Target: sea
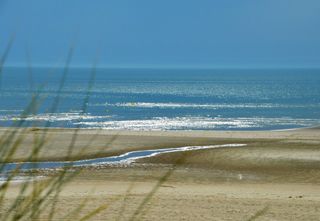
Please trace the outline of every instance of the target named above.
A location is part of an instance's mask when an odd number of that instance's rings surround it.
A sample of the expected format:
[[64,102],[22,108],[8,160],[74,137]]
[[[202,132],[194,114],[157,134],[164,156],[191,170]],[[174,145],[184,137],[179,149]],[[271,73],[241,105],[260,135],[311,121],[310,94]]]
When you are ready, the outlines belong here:
[[5,67],[2,72],[0,78],[0,126],[18,126],[78,128],[90,128],[112,130],[155,131],[178,130],[282,130],[306,127],[315,127],[320,125],[320,69],[215,69],[143,68],[78,68],[18,67]]

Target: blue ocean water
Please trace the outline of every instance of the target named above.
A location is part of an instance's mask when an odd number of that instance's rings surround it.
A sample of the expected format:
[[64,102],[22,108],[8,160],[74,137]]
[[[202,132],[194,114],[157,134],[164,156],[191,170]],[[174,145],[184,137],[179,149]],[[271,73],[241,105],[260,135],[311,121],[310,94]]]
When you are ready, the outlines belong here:
[[[317,126],[320,124],[320,69],[269,69],[265,70],[225,69],[204,70],[186,69],[97,69],[94,82],[90,91],[90,98],[86,101],[92,70],[87,68],[71,68],[62,84],[63,68],[33,68],[31,72],[26,68],[9,67],[4,69],[1,79],[0,100],[0,126],[15,126],[20,123],[24,126],[72,127],[135,130],[267,130]],[[24,113],[35,94],[39,96],[35,106]],[[60,102],[55,103],[57,95]]]

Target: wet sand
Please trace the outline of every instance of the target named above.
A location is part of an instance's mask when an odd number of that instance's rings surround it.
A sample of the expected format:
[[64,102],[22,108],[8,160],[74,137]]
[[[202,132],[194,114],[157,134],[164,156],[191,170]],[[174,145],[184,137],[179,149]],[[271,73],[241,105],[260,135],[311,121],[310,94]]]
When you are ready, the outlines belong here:
[[[56,214],[58,218],[76,206],[80,204],[82,199],[87,197],[90,201],[82,213],[87,212],[99,205],[106,203],[111,205],[93,220],[129,220],[142,201],[146,198],[152,189],[161,181],[159,188],[139,213],[136,220],[248,220],[259,210],[267,208],[257,220],[320,220],[320,132],[318,128],[282,131],[275,131],[221,132],[202,131],[144,132],[80,130],[74,150],[73,158],[81,159],[97,156],[108,156],[140,149],[162,148],[195,145],[208,145],[238,143],[245,143],[247,147],[213,149],[192,151],[183,153],[169,153],[146,159],[142,159],[131,165],[90,167],[84,170],[62,191]],[[50,129],[48,133],[48,140],[43,149],[40,160],[47,160],[64,159],[67,147],[75,130],[61,129]],[[33,136],[43,134],[43,129],[27,129],[24,133],[26,138],[21,148],[16,156],[16,160],[23,160],[23,154],[30,150],[30,146]],[[19,188],[19,184],[15,184],[10,189],[10,193],[7,197],[8,203],[15,196]],[[93,140],[84,151],[78,154],[81,149],[88,144],[89,139]],[[4,127],[0,133],[5,132]]]
[[[297,146],[301,149],[311,146],[317,146],[320,142],[320,128],[279,131],[116,131],[98,130],[82,129],[78,130],[74,129],[68,129],[54,128],[47,130],[40,128],[23,128],[17,130],[17,134],[15,135],[15,139],[21,137],[21,143],[14,156],[10,157],[12,161],[25,161],[35,144],[43,139],[45,141],[40,151],[38,161],[73,159],[84,159],[117,155],[125,153],[129,151],[138,150],[188,146],[224,144],[235,143],[244,143],[248,144],[248,149],[252,146],[257,147],[263,147],[267,146],[277,148],[276,146],[286,147],[291,148]],[[0,128],[0,138],[5,139],[7,133],[16,129],[12,128]],[[71,156],[68,157],[70,145],[72,148]]]

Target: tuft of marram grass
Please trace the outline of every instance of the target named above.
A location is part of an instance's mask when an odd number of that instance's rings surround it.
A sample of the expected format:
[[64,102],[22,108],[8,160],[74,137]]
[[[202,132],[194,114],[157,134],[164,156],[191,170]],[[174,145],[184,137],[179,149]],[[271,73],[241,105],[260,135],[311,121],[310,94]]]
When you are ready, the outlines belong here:
[[[15,170],[9,172],[5,172],[5,163],[10,162],[14,155],[25,138],[29,125],[23,119],[30,114],[36,114],[41,102],[40,98],[41,90],[38,90],[33,96],[29,104],[22,113],[18,121],[12,123],[13,130],[7,130],[0,138],[0,176],[5,179],[0,185],[0,220],[10,221],[25,220],[35,220],[40,219],[51,220],[55,219],[56,206],[62,189],[76,176],[81,172],[81,167],[70,172],[70,167],[64,167],[56,171],[54,175],[42,180],[36,180],[37,173],[33,171],[29,171],[22,173],[30,179],[20,185],[17,195],[13,200],[7,200],[8,192],[14,178],[21,173],[18,166]],[[41,134],[35,133],[32,146],[30,147],[30,151],[26,157],[25,161],[37,162],[39,154],[48,137],[48,131],[50,126],[50,122],[46,122],[45,126]],[[67,75],[68,75],[70,63],[72,59],[74,48],[70,47],[60,83],[56,96],[52,103],[49,113],[54,113],[58,108]],[[87,203],[87,199],[84,199],[82,203],[64,216],[64,220],[74,220],[76,216],[78,220],[88,220],[108,207],[108,205],[101,205],[79,218],[79,213]],[[91,89],[94,83],[96,64],[93,66],[90,81],[88,82],[87,95],[83,101],[82,112],[85,113],[86,111]],[[14,38],[12,37],[7,45],[6,49],[1,58],[0,63],[0,84],[2,81],[3,67],[12,46]],[[79,128],[73,133],[69,146],[67,158],[71,158],[77,137]],[[31,74],[31,68],[28,73]]]

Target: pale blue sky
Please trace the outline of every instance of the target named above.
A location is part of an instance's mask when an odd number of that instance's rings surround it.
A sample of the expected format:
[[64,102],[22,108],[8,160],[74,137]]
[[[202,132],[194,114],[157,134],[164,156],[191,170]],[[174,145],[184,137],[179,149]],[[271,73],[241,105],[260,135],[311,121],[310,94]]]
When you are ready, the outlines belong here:
[[137,67],[169,67],[173,66],[186,67],[273,67],[281,66],[288,67],[309,67],[320,66],[320,0],[183,0],[6,0],[0,0],[0,53],[2,53],[12,33],[16,33],[16,39],[7,61],[7,65],[26,64],[26,48],[30,48],[30,57],[34,65],[55,65],[61,63],[65,60],[68,48],[74,41],[76,50],[72,65],[90,65],[95,57],[98,48],[100,65],[104,66]]

